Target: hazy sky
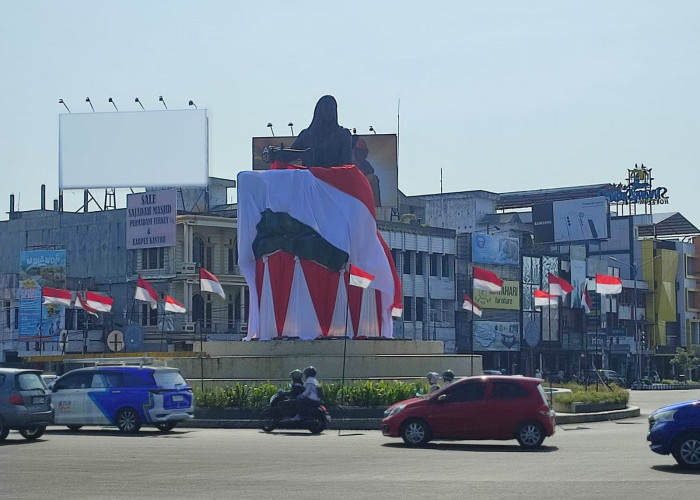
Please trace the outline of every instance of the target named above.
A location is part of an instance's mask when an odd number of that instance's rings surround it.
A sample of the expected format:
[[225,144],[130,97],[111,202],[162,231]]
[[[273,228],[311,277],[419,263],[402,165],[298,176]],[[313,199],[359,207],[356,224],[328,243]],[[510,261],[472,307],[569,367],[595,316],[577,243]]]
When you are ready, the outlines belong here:
[[[371,124],[378,133],[396,133],[400,100],[399,188],[408,195],[439,192],[441,167],[445,192],[479,189],[502,192],[622,181],[636,162],[653,168],[655,186],[666,186],[672,203],[655,211],[679,211],[699,226],[697,163],[700,159],[700,1],[569,1],[339,2],[129,1],[107,2],[61,0],[57,2],[4,1],[0,10],[0,219],[6,219],[11,192],[24,210],[39,209],[40,184],[46,183],[48,203],[58,196],[58,115],[66,110],[57,100],[63,98],[73,112],[89,112],[88,95],[97,111],[113,111],[107,97],[112,97],[121,111],[138,111],[137,95],[147,109],[163,109],[157,97],[162,95],[170,109],[186,108],[190,98],[210,115],[210,175],[231,178],[251,166],[251,137],[270,134],[266,124],[272,121],[276,135],[288,134],[291,120],[296,133],[309,124],[316,100],[329,93],[338,99],[340,124],[366,134]],[[76,209],[83,195],[75,192],[65,200],[67,209]]]

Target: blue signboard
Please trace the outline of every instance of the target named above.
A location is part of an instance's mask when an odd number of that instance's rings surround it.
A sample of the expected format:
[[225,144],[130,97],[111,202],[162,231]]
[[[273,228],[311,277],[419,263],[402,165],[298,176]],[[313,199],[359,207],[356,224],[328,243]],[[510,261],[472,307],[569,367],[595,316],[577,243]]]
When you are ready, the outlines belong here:
[[57,340],[65,323],[65,307],[61,305],[42,305],[42,287],[65,288],[66,260],[66,250],[34,250],[20,252],[19,314],[18,337],[23,340]]
[[501,265],[519,266],[519,242],[517,238],[501,237],[494,236],[482,233],[474,233],[472,240],[472,261],[478,263]]

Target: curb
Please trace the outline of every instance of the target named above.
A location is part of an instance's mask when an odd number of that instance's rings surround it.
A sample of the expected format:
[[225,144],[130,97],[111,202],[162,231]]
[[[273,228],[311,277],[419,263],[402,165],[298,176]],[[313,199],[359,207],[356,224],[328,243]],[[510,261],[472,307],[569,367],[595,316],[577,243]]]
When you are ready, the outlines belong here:
[[[591,413],[556,413],[556,424],[567,424],[617,420],[621,419],[639,417],[641,413],[639,407],[629,405],[626,409]],[[211,428],[234,429],[256,429],[260,427],[260,422],[256,419],[195,419],[178,424],[178,427],[187,428]],[[333,418],[326,429],[333,430],[381,430],[381,424],[382,418]]]

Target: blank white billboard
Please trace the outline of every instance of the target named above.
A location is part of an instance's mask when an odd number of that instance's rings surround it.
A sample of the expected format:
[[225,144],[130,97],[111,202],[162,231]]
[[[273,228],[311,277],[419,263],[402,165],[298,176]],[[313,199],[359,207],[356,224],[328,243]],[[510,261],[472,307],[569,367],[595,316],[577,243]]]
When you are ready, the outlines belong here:
[[181,110],[93,113],[67,113],[59,115],[59,189],[108,188],[154,186],[206,186],[208,177],[208,126],[206,110]]

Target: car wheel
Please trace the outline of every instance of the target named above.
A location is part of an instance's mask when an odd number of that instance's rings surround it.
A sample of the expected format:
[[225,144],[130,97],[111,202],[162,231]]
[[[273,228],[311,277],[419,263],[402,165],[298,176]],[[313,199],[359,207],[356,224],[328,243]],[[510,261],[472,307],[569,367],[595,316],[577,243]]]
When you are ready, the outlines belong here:
[[689,433],[682,436],[675,441],[672,447],[672,454],[674,458],[681,467],[689,469],[700,469],[700,433]]
[[134,433],[138,432],[142,424],[141,420],[136,411],[132,408],[123,408],[118,412],[115,420],[117,426],[122,433]]
[[429,426],[425,421],[418,419],[411,419],[404,423],[401,430],[401,436],[405,443],[411,446],[422,446],[429,442],[431,438],[431,432]]
[[168,422],[164,423],[156,424],[157,429],[162,432],[168,432],[175,428],[177,424],[176,422]]
[[42,436],[46,430],[46,426],[36,426],[34,427],[25,428],[19,430],[20,434],[27,440],[35,440]]
[[0,441],[2,441],[6,439],[9,433],[9,428],[2,419],[1,417],[0,419]]
[[546,436],[544,428],[539,422],[526,422],[519,426],[516,432],[516,438],[521,447],[528,449],[534,449],[540,447]]
[[67,427],[70,431],[75,432],[79,430],[83,426],[79,425],[68,425]]

